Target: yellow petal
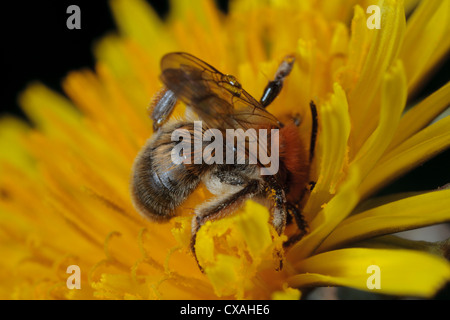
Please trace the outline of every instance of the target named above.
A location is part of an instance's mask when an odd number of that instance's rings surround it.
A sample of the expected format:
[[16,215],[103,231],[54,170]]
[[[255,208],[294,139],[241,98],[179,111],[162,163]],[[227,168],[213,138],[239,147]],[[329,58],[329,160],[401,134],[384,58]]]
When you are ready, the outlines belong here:
[[328,237],[316,251],[321,252],[325,251],[354,242],[380,235],[393,233],[439,223],[450,221],[450,190],[443,190],[428,193],[408,198],[390,203],[359,213],[344,220]]
[[358,172],[356,168],[350,168],[347,179],[345,181],[340,187],[335,197],[332,198],[317,215],[309,225],[311,232],[291,248],[287,253],[287,259],[290,261],[297,261],[310,255],[311,255],[322,242],[341,221],[347,217],[356,205],[359,199],[357,188],[360,180]]
[[408,79],[408,91],[411,95],[423,82],[424,77],[433,69],[440,60],[442,60],[450,49],[450,37],[448,36],[450,32],[450,2],[447,0],[442,1],[422,1],[412,15],[408,20],[405,35],[405,40],[399,57],[403,60]]
[[448,250],[450,243],[450,238],[445,240],[434,242],[421,241],[411,240],[397,236],[391,235],[386,235],[364,240],[359,242],[354,246],[368,248],[391,249],[403,249],[416,250],[425,252],[433,254],[443,258],[448,259]]
[[[353,68],[348,72],[358,75],[358,79],[355,85],[351,86],[348,93],[348,98],[352,121],[352,136],[353,144],[351,152],[357,151],[375,127],[378,116],[378,109],[375,103],[379,94],[379,89],[383,80],[384,74],[397,59],[398,53],[402,43],[405,25],[405,18],[403,5],[403,1],[393,0],[387,0],[380,6],[381,14],[381,28],[371,30],[365,25],[367,16],[363,15],[362,22],[357,26],[364,31],[354,31],[356,36],[363,38],[355,43],[355,45],[365,44],[365,46],[369,45],[366,57],[363,50],[366,47],[351,48],[349,59],[349,63],[360,66],[360,72],[357,68]],[[353,57],[352,50],[354,50],[358,53]],[[357,35],[359,33],[365,33],[363,37]],[[351,59],[357,60],[352,63]],[[347,91],[347,86],[343,86]]]
[[380,159],[376,166],[368,175],[361,185],[361,197],[364,198],[373,193],[408,171],[436,155],[446,149],[450,147],[450,117],[447,116],[421,131],[404,142]]
[[221,19],[220,13],[216,8],[214,2],[210,0],[200,0],[195,2],[177,1],[170,1],[170,15],[168,20],[173,27],[172,33],[174,41],[179,51],[189,52],[197,56],[218,68],[219,70],[223,70],[223,63],[230,60],[228,58],[234,54],[229,47],[228,39],[224,34],[223,22]]
[[313,256],[298,263],[295,268],[299,274],[289,278],[288,283],[293,287],[301,287],[310,285],[321,286],[331,285],[346,286],[369,291],[368,282],[372,283],[372,277],[377,274],[368,267],[376,265],[379,269],[379,279],[380,289],[372,289],[372,291],[387,294],[402,295],[431,298],[450,278],[450,265],[448,261],[431,254],[409,250],[396,250],[351,248],[331,251]]
[[0,176],[5,177],[6,175],[6,169],[2,163],[6,162],[17,167],[31,175],[36,173],[32,170],[33,162],[23,148],[23,143],[25,136],[30,133],[30,128],[23,121],[10,117],[2,117],[0,120],[0,158],[1,162],[0,171]]
[[366,18],[364,10],[358,5],[354,9],[354,13],[351,25],[351,34],[348,51],[348,61],[346,66],[340,77],[341,84],[345,91],[347,92],[353,88],[358,82],[360,78],[359,76],[363,67],[368,51],[370,47],[370,43],[373,33],[370,33],[366,26]]
[[334,92],[329,101],[320,106],[320,139],[316,148],[316,169],[311,178],[316,184],[312,192],[309,200],[304,210],[304,214],[307,221],[311,221],[315,214],[319,211],[320,207],[323,203],[327,203],[336,192],[338,184],[348,164],[347,153],[348,151],[347,146],[350,129],[350,121],[348,111],[348,106],[345,93],[339,84],[335,83],[334,88]]
[[297,289],[291,288],[286,286],[282,291],[277,291],[273,293],[271,298],[274,300],[299,300],[301,296],[301,292]]
[[71,102],[68,99],[52,90],[40,83],[31,83],[19,97],[19,103],[33,123],[37,125],[39,129],[55,137],[60,137],[67,135],[65,131],[66,126],[74,126],[80,124],[81,115]]
[[[144,1],[138,0],[115,0],[110,2],[112,11],[121,31],[127,39],[129,38],[137,42],[150,54],[158,58],[162,56],[166,52],[171,51],[170,40],[170,35],[166,33],[166,30],[162,22],[156,13],[150,5]],[[158,63],[158,59],[152,59],[156,70]]]
[[401,115],[406,103],[406,79],[402,63],[398,60],[385,75],[382,82],[381,103],[381,108],[378,126],[364,143],[353,161],[350,165],[359,166],[362,179],[377,162],[389,144],[398,125]]
[[352,13],[351,10],[355,5],[359,1],[355,0],[336,0],[332,1],[324,2],[322,1],[312,2],[315,7],[316,7],[317,11],[321,12],[327,19],[332,20],[339,20],[345,22],[349,21]]
[[405,12],[407,16],[413,11],[422,0],[405,0]]
[[[151,97],[161,86],[159,79],[159,66],[154,60],[155,57],[148,54],[142,46],[132,41],[125,41],[117,36],[111,35],[104,38],[96,44],[94,51],[97,61],[96,68],[102,78],[106,72],[110,73],[109,78],[114,78],[120,89],[120,95],[125,96],[128,101],[126,109],[137,114],[141,117],[147,119],[144,106],[148,105]],[[111,102],[116,102],[112,98]]]
[[449,106],[450,98],[450,81],[448,83],[422,101],[420,103],[409,110],[402,117],[394,137],[387,151],[390,151],[405,140],[413,135],[426,126]]

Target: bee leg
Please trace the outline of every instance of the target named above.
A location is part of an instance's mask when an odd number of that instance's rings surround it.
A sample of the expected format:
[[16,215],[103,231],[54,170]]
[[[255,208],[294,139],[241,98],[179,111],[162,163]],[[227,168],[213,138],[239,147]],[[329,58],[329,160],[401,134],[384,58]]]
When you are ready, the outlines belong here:
[[285,194],[284,189],[278,182],[276,176],[268,175],[263,177],[266,183],[265,187],[267,198],[272,201],[273,215],[272,220],[272,224],[279,235],[283,232],[287,222],[287,211],[286,205],[287,203]]
[[287,218],[286,201],[284,191],[283,189],[275,187],[275,188],[272,187],[274,205],[273,212],[272,224],[279,236],[281,235],[286,225]]
[[210,203],[206,206],[199,208],[195,216],[192,220],[191,239],[190,247],[192,252],[201,271],[203,272],[203,270],[199,263],[195,249],[197,233],[201,226],[206,222],[222,218],[235,211],[246,200],[251,198],[261,192],[262,188],[260,181],[256,180],[252,180],[240,190],[232,195],[227,195],[223,198],[219,198],[212,203]]
[[312,119],[312,129],[310,143],[310,149],[309,162],[311,163],[314,157],[315,148],[317,135],[318,131],[318,118],[317,109],[315,104],[312,100],[310,103],[310,108]]
[[[281,235],[286,225],[287,217],[287,213],[285,205],[285,203],[281,203],[285,200],[283,199],[280,202],[277,198],[277,200],[275,200],[275,206],[273,210],[272,223],[278,235]],[[283,268],[283,250],[279,250],[277,249],[275,253],[274,253],[279,262],[279,264],[276,270],[279,271]],[[284,194],[283,197],[284,198]]]
[[284,248],[287,248],[294,244],[302,239],[307,232],[308,226],[306,221],[305,221],[303,216],[297,206],[291,203],[287,203],[287,209],[289,213],[293,216],[298,228],[298,231],[287,240],[283,245]]
[[[264,179],[266,179],[267,186],[267,190],[269,193],[269,198],[273,203],[273,213],[271,222],[279,236],[282,234],[287,223],[288,215],[288,210],[286,198],[284,190],[279,184],[274,176],[268,176]],[[283,256],[282,251],[277,251],[276,254],[279,259],[279,266],[276,270],[281,270],[283,266]]]
[[279,66],[275,75],[274,80],[270,81],[269,82],[263,92],[260,102],[264,108],[271,104],[278,95],[281,91],[283,84],[284,80],[290,73],[293,67],[295,61],[295,57],[292,55],[287,55],[283,60]]
[[176,104],[177,100],[176,96],[172,91],[165,87],[161,88],[153,97],[151,102],[148,108],[148,111],[153,122],[153,130],[155,131],[159,129],[167,120],[172,112]]
[[305,220],[298,207],[298,205],[294,205],[293,203],[288,202],[286,205],[288,213],[292,215],[297,225],[298,229],[302,231],[306,231],[307,227],[307,224]]

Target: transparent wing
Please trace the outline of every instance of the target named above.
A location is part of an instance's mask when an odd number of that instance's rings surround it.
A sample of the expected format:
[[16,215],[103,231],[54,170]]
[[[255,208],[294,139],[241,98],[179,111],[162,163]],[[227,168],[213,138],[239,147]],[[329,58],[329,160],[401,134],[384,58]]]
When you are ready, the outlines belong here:
[[196,112],[202,120],[206,122],[207,126],[211,128],[223,129],[236,129],[240,128],[244,129],[263,127],[279,127],[280,123],[275,117],[264,109],[262,105],[243,89],[238,81],[232,76],[223,74],[212,66],[201,60],[187,53],[176,52],[165,55],[161,61],[161,80],[176,96],[180,100]]

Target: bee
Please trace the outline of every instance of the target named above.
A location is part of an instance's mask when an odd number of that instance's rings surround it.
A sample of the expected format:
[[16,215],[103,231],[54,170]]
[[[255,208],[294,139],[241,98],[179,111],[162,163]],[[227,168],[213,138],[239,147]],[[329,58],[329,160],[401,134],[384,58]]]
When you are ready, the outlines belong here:
[[[316,107],[312,101],[310,105],[313,122],[309,149],[302,144],[298,130],[301,120],[295,116],[282,123],[266,109],[280,93],[285,79],[292,70],[295,60],[293,55],[286,56],[280,64],[273,80],[268,83],[259,102],[246,92],[234,76],[224,74],[205,62],[187,53],[175,52],[166,54],[161,60],[161,80],[164,86],[155,96],[150,106],[150,116],[153,121],[154,134],[146,143],[137,156],[132,169],[131,193],[134,206],[144,216],[156,222],[167,222],[176,215],[176,210],[198,186],[202,182],[215,197],[194,209],[192,224],[190,248],[198,264],[195,247],[197,233],[205,222],[220,219],[234,212],[248,199],[252,199],[267,206],[271,211],[270,222],[278,234],[282,234],[289,219],[294,219],[299,231],[287,241],[287,245],[300,239],[306,232],[307,227],[300,211],[300,203],[308,189],[310,168],[314,153],[314,148],[318,126]],[[279,130],[278,148],[279,162],[278,170],[273,174],[262,175],[260,169],[267,166],[258,159],[255,164],[247,159],[242,163],[197,163],[191,161],[197,152],[192,147],[184,158],[189,160],[175,164],[171,155],[178,142],[173,139],[173,134],[177,129],[195,136],[195,118],[202,121],[202,134],[209,128],[216,128],[225,134],[227,129],[243,130],[256,129]],[[169,119],[179,100],[186,105],[187,119],[173,121]],[[269,150],[274,139],[268,139],[265,146],[257,136],[253,141],[262,149]],[[250,157],[254,152],[246,143],[244,151]],[[237,150],[232,148],[233,160],[237,160]],[[223,144],[223,152],[230,151],[230,146]],[[201,151],[205,151],[206,145],[202,140]]]

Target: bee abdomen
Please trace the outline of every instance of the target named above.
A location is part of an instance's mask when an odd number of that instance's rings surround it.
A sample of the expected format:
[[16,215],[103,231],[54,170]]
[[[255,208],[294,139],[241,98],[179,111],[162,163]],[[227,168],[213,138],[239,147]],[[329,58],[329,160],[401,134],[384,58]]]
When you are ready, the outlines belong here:
[[193,192],[200,182],[200,175],[195,175],[190,172],[184,164],[175,164],[171,161],[170,152],[175,143],[159,144],[155,145],[153,139],[145,146],[136,160],[134,167],[131,187],[132,191],[133,202],[137,210],[144,216],[152,220],[160,222],[168,221],[176,215],[175,209],[186,200],[187,197]]

